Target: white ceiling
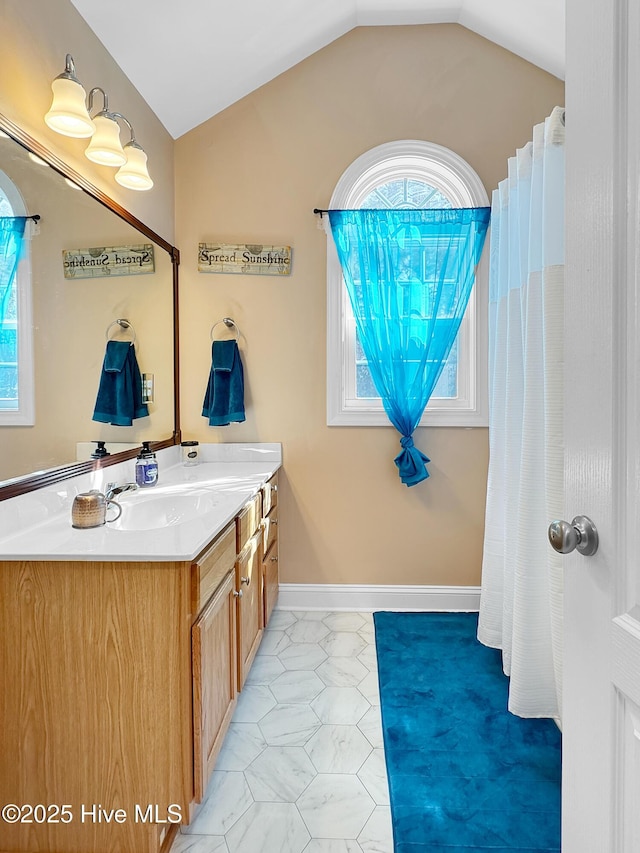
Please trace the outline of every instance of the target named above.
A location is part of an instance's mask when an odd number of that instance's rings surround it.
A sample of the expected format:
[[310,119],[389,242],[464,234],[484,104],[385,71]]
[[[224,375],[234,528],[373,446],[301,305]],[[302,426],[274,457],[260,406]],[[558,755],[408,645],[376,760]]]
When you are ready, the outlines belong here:
[[439,23],[458,23],[521,56],[558,77],[564,79],[564,0],[313,0],[135,0],[71,0],[80,13],[175,139],[357,26]]

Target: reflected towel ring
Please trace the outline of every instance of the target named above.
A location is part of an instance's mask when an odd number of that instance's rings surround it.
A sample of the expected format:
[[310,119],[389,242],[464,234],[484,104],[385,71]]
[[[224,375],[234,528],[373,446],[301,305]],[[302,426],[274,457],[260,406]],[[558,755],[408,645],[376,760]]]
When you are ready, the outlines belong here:
[[234,328],[236,333],[236,341],[239,341],[241,333],[239,328],[235,321],[228,317],[226,317],[221,320],[217,321],[211,328],[210,333],[210,337],[213,342],[213,334],[214,330],[218,325],[223,324],[229,329]]
[[131,346],[135,343],[136,339],[136,334],[134,329],[131,323],[126,319],[122,318],[114,320],[107,328],[105,335],[106,339],[109,340],[109,333],[111,329],[115,326],[119,326],[122,330],[129,330],[133,336],[132,340],[130,342]]

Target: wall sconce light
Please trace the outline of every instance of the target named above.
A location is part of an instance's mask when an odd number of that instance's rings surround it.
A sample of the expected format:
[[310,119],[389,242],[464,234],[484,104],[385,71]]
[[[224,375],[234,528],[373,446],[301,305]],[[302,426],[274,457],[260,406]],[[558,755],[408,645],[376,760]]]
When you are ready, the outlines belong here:
[[135,190],[148,190],[154,185],[148,173],[147,166],[147,156],[143,149],[136,140],[133,127],[125,117],[119,114],[114,114],[126,123],[130,133],[130,141],[124,146],[125,162],[115,174],[115,180],[124,187]]
[[122,166],[126,161],[126,155],[120,141],[120,129],[115,115],[108,110],[108,97],[102,88],[96,87],[89,93],[89,112],[93,107],[93,98],[96,91],[103,95],[103,109],[92,118],[95,126],[95,131],[85,152],[85,156],[90,160],[98,164],[116,167]]
[[[87,107],[85,91],[75,75],[75,66],[72,56],[67,53],[65,71],[52,82],[53,100],[45,119],[46,124],[57,133],[77,138],[92,138],[85,152],[88,159],[97,164],[118,168],[115,178],[119,184],[129,189],[146,190],[153,188],[153,182],[149,175],[147,167],[147,155],[137,141],[131,123],[121,113],[109,111],[108,96],[102,88],[96,86],[90,90]],[[130,141],[123,147],[120,140],[119,118],[127,125],[131,135]],[[101,93],[103,100],[102,109],[92,117],[90,113],[94,105],[94,95]]]
[[50,108],[45,117],[46,124],[53,130],[63,135],[78,138],[84,138],[92,136],[95,130],[95,126],[88,112],[85,101],[86,97],[85,91],[75,74],[75,67],[72,56],[67,53],[65,71],[55,78],[52,84],[53,100]]

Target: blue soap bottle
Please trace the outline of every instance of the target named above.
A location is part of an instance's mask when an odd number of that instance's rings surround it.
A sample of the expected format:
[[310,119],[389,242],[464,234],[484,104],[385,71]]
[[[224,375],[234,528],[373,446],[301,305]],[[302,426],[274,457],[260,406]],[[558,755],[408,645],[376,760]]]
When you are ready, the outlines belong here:
[[158,465],[155,454],[150,448],[150,442],[146,441],[142,443],[141,450],[136,460],[135,472],[136,474],[136,482],[139,487],[145,487],[154,486],[158,480]]

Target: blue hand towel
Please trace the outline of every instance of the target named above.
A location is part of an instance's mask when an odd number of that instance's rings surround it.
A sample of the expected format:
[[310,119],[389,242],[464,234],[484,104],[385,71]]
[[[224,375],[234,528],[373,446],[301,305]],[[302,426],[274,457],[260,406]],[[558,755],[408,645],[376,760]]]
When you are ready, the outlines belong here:
[[135,353],[134,345],[128,341],[112,341],[107,343],[93,417],[94,421],[121,426],[131,426],[133,419],[144,417],[149,414],[147,405],[142,402],[142,380]]
[[227,425],[233,422],[245,422],[243,367],[238,346],[235,340],[213,341],[212,348],[212,363],[208,382],[203,403],[202,415],[208,418],[210,426],[219,426]]

